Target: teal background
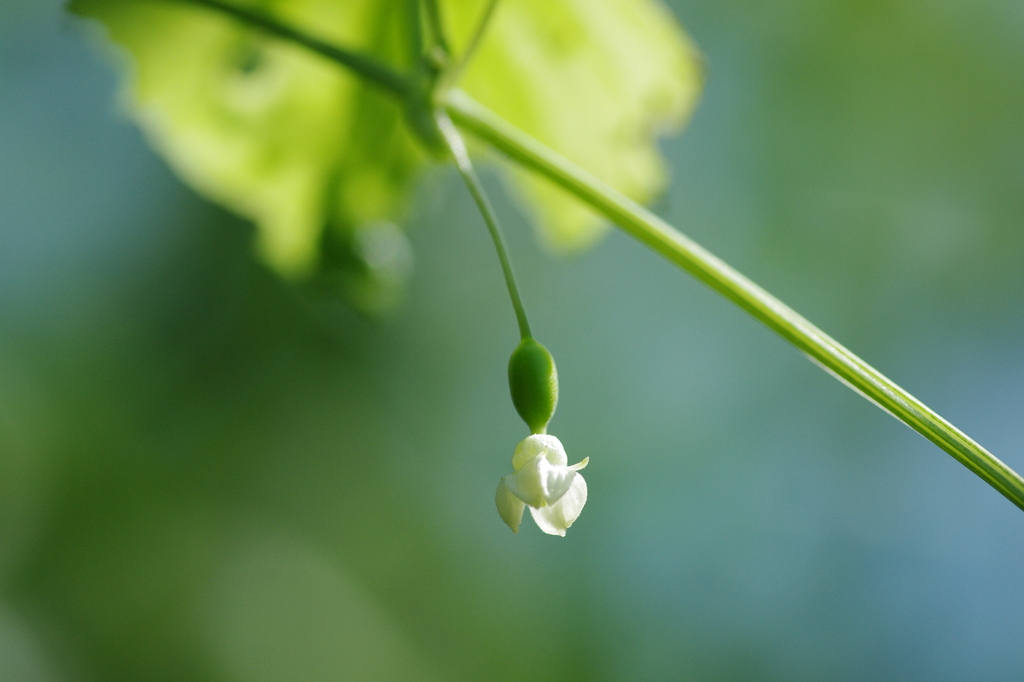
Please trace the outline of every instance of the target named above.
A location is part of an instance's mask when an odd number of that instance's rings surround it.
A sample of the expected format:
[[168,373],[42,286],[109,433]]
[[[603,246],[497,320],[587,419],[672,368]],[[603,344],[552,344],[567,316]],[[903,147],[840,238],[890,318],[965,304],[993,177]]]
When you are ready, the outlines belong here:
[[[529,522],[513,537],[493,509],[493,490],[524,430],[506,394],[505,363],[517,340],[515,322],[484,227],[453,172],[438,169],[425,178],[407,226],[417,260],[406,303],[388,320],[365,321],[334,300],[286,285],[251,257],[252,228],[184,188],[118,110],[115,74],[59,3],[4,0],[0,2],[0,681],[182,680],[248,682],[287,680],[1018,680],[1024,678],[1024,518],[1019,510],[936,448],[835,381],[728,303],[617,232],[592,251],[564,261],[544,254],[492,172],[485,177],[503,217],[534,330],[558,361],[562,399],[551,427],[575,461],[589,455],[589,504],[564,540],[543,535]],[[665,144],[673,178],[656,211],[849,346],[1018,470],[1024,470],[1024,12],[1019,0],[783,1],[676,2],[673,7],[709,60],[707,90],[689,130]]]

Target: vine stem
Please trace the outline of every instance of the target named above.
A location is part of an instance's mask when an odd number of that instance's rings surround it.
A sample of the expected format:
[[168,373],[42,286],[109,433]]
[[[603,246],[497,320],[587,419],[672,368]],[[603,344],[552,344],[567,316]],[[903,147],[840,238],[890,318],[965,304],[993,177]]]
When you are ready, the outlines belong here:
[[410,80],[404,76],[369,56],[335,46],[279,22],[264,14],[217,0],[171,0],[185,4],[192,4],[223,13],[251,26],[298,44],[345,67],[363,78],[366,82],[371,83],[400,98],[407,97],[412,87]]
[[[936,413],[773,296],[647,210],[481,106],[460,90],[449,90],[443,97],[443,108],[454,122],[504,153],[515,162],[543,176],[587,204],[643,244],[714,289],[810,357],[832,375],[939,446],[1024,511],[1024,478]],[[410,87],[409,80],[366,57],[329,45],[259,14],[228,5],[218,0],[177,0],[220,10],[242,21],[299,44],[351,70],[406,102]],[[470,165],[464,167],[455,159],[492,232],[522,331],[529,332],[507,258],[490,206]],[[457,149],[465,150],[456,131]]]
[[430,33],[432,42],[442,49],[445,54],[449,53],[449,48],[445,36],[445,32],[442,23],[440,9],[438,5],[438,0],[424,0],[423,7],[423,11],[425,15],[425,24]]
[[726,297],[799,349],[834,376],[940,447],[1019,507],[1024,510],[1024,479],[992,454],[914,397],[776,298],[643,207],[629,199],[500,118],[460,91],[451,91],[445,101],[446,109],[453,120],[466,130],[500,150],[517,163],[545,177],[596,210],[636,239]]
[[519,327],[521,339],[533,338],[531,332],[525,310],[519,292],[514,273],[497,217],[484,191],[470,159],[462,138],[446,113],[439,111],[435,116],[438,126],[455,162],[456,166],[479,209],[484,219],[496,250]]
[[438,87],[438,92],[446,92],[456,84],[476,53],[479,47],[495,13],[499,0],[489,0],[480,17],[464,53],[459,58],[457,62],[450,67],[442,74]]

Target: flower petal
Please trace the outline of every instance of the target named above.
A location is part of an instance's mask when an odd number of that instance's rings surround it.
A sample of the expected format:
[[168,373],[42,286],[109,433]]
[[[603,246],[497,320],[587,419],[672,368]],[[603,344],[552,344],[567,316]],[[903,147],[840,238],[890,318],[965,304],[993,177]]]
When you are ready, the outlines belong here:
[[534,434],[521,441],[516,448],[512,460],[513,470],[518,471],[525,465],[534,459],[542,453],[552,464],[563,466],[567,465],[567,457],[563,446],[557,437],[545,434]]
[[548,463],[543,455],[537,455],[536,457],[513,474],[507,476],[502,479],[512,494],[528,505],[540,507],[545,505],[540,467]]
[[510,492],[503,479],[498,483],[495,499],[496,505],[500,516],[505,523],[512,529],[514,533],[517,533],[520,525],[525,507],[525,503]]
[[566,466],[556,466],[549,464],[545,459],[540,469],[542,478],[541,479],[544,501],[548,506],[557,503],[570,489],[577,475],[575,470]]
[[541,507],[555,503],[569,490],[577,474],[572,467],[552,465],[544,454],[540,454],[514,474],[507,476],[503,479],[511,492],[522,501],[533,507]]
[[587,500],[587,486],[582,476],[577,474],[573,479],[570,489],[555,504],[540,508],[530,507],[531,514],[539,528],[545,533],[564,537],[567,530],[579,516]]
[[589,463],[589,457],[587,457],[578,463],[569,467],[572,471],[578,471],[586,467]]

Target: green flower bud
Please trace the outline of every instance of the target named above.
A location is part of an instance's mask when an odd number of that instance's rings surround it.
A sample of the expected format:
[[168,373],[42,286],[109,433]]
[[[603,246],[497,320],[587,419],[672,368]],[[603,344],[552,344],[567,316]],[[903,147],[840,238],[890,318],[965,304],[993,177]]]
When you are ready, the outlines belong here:
[[534,434],[543,434],[555,411],[558,397],[558,380],[554,361],[551,355],[544,346],[532,338],[525,338],[511,355],[508,369],[511,397],[516,410]]

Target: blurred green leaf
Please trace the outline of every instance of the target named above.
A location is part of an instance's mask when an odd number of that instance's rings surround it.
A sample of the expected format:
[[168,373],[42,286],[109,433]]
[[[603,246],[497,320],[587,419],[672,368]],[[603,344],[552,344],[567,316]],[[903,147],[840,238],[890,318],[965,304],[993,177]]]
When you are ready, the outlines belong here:
[[[698,54],[666,7],[650,0],[518,0],[502,3],[462,83],[463,88],[486,107],[636,201],[646,202],[661,191],[666,171],[656,145],[657,136],[681,126],[692,111],[700,89],[702,73]],[[535,213],[546,245],[560,251],[578,250],[594,243],[603,233],[603,220],[576,199],[527,171],[513,170],[514,182]],[[445,3],[446,20],[457,46],[466,41],[479,11],[465,11],[467,5],[484,6],[484,0],[466,3]]]
[[[414,170],[421,164],[422,154],[399,121],[402,113],[386,97],[361,83],[355,76],[303,48],[266,37],[231,18],[180,3],[80,0],[71,6],[77,13],[100,19],[108,29],[110,38],[130,51],[131,113],[156,147],[186,181],[203,194],[253,220],[259,227],[260,252],[277,271],[292,275],[309,273],[316,264],[325,228],[344,236],[365,223],[396,217],[407,197]],[[263,10],[294,26],[313,27],[321,38],[354,47],[393,63],[408,64],[411,59],[405,3],[290,0],[263,4]]]
[[[352,238],[365,225],[399,218],[424,155],[403,123],[401,108],[352,74],[301,47],[266,36],[212,10],[178,3],[125,0],[74,0],[73,11],[103,21],[112,41],[128,49],[131,114],[179,174],[199,192],[253,220],[258,225],[260,253],[277,271],[292,276],[308,274],[324,263],[321,247],[328,247],[327,264],[360,260]],[[600,3],[529,0],[502,4],[464,79],[464,87],[487,106],[635,199],[646,201],[662,188],[665,170],[655,145],[655,135],[681,123],[693,107],[700,81],[695,52],[667,9],[651,0],[614,0]],[[368,54],[398,70],[410,72],[416,60],[410,2],[273,0],[243,4],[324,40]],[[590,210],[542,180],[514,170],[514,181],[533,208],[546,244],[568,251],[591,244],[601,234],[600,221]],[[483,11],[484,0],[443,4],[444,20],[457,54],[467,44]]]

